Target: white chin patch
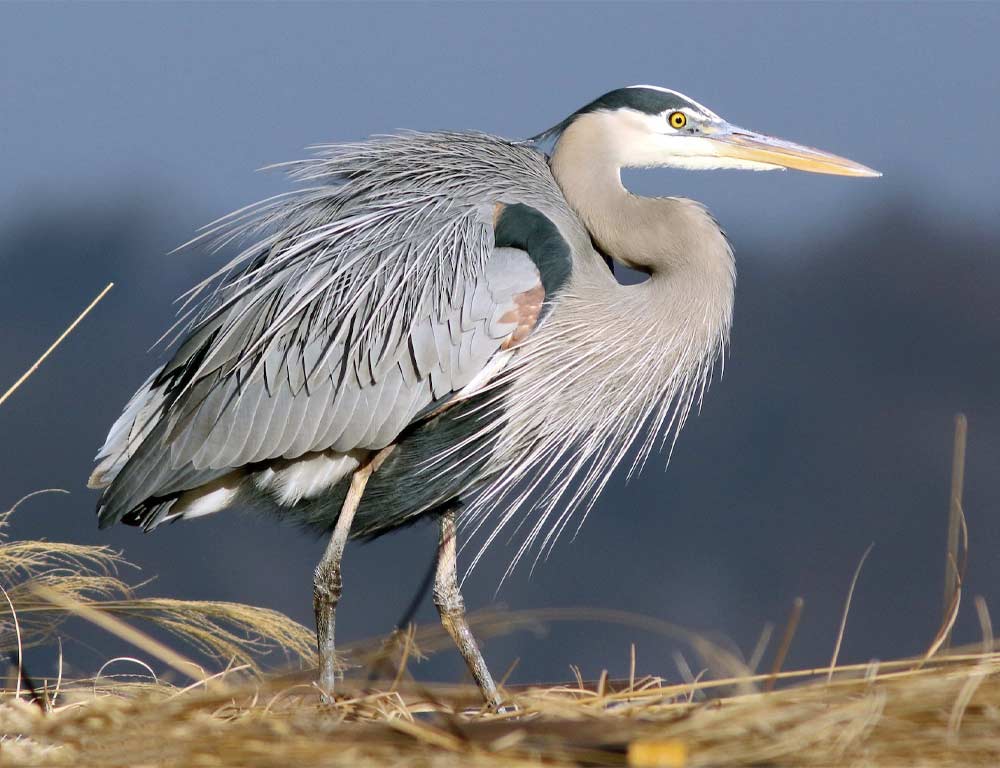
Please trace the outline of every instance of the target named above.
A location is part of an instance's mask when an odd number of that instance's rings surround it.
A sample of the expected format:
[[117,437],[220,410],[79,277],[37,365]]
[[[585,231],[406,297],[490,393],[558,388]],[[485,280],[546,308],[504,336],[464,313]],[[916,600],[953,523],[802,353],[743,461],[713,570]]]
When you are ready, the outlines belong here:
[[691,170],[709,170],[730,169],[764,171],[784,169],[781,165],[727,156],[720,154],[720,144],[709,136],[671,133],[662,133],[662,120],[654,116],[621,113],[612,118],[617,120],[611,135],[616,137],[617,145],[614,153],[624,167],[667,167]]

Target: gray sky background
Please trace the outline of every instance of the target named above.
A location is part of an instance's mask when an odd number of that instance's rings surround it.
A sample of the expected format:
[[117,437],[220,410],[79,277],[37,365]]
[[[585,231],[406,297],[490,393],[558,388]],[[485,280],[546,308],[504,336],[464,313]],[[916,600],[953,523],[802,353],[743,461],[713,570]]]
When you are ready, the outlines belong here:
[[[143,536],[128,528],[96,532],[92,494],[83,488],[91,457],[125,401],[158,359],[144,351],[171,321],[171,299],[212,270],[218,259],[198,253],[165,254],[213,218],[288,187],[281,175],[252,173],[267,163],[297,158],[310,143],[356,139],[397,129],[476,129],[518,138],[536,133],[610,88],[642,82],[677,88],[741,125],[847,155],[886,173],[875,183],[800,174],[631,172],[625,180],[636,193],[687,195],[707,203],[735,241],[740,278],[733,352],[700,417],[690,420],[666,475],[654,463],[637,482],[614,483],[574,543],[564,543],[532,577],[520,570],[499,597],[513,607],[581,605],[625,608],[731,638],[748,653],[764,621],[781,621],[796,594],[808,601],[792,663],[825,663],[833,643],[841,602],[857,559],[872,540],[877,544],[860,583],[844,652],[849,660],[916,652],[932,638],[938,618],[952,413],[966,408],[971,419],[968,513],[974,541],[968,589],[995,598],[1000,573],[998,351],[998,175],[995,145],[1000,122],[1000,4],[622,4],[4,4],[0,8],[0,379],[11,382],[106,282],[119,284],[93,316],[0,413],[0,507],[39,487],[62,486],[73,494],[36,500],[19,514],[14,534],[114,544],[145,569],[162,595],[257,601],[310,621],[310,573],[322,545],[296,531],[233,513]],[[674,676],[669,643],[631,630],[587,624],[492,642],[487,654],[498,669],[523,655],[517,679],[563,678],[571,662],[590,674],[625,671],[629,641],[639,642],[641,670]],[[389,630],[431,556],[434,530],[421,525],[349,553],[340,632],[354,639]],[[487,606],[512,550],[501,547],[466,583],[470,606]],[[427,668],[440,677],[458,675],[457,659],[444,657]],[[967,640],[975,639],[975,620],[962,617]]]

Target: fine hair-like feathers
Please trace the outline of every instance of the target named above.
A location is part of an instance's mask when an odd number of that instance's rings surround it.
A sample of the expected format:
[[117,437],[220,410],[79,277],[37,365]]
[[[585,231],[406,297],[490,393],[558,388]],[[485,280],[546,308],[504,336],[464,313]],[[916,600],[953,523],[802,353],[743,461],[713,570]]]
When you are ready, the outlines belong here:
[[[728,335],[732,304],[732,254],[715,222],[696,204],[667,197],[638,207],[626,198],[595,201],[564,194],[567,183],[534,146],[474,133],[412,133],[320,148],[315,157],[285,166],[306,187],[236,212],[210,226],[201,237],[218,247],[246,241],[240,254],[189,293],[173,356],[144,383],[116,422],[100,452],[90,484],[104,489],[98,507],[102,526],[121,520],[149,528],[239,504],[262,508],[303,524],[327,530],[334,525],[353,469],[390,443],[397,447],[370,480],[351,530],[354,536],[375,536],[460,498],[467,502],[464,522],[476,529],[492,518],[484,547],[521,511],[529,522],[515,564],[534,542],[550,549],[578,507],[587,510],[633,442],[640,446],[633,470],[644,462],[659,436],[674,437],[701,396]],[[619,286],[592,243],[589,203],[608,204],[604,216],[619,219],[616,238],[600,243],[606,254],[628,262],[629,230],[641,220],[663,244],[663,263],[650,256],[646,284]],[[686,235],[655,227],[663,217],[682,229],[706,233],[713,270],[690,269],[670,258]]]

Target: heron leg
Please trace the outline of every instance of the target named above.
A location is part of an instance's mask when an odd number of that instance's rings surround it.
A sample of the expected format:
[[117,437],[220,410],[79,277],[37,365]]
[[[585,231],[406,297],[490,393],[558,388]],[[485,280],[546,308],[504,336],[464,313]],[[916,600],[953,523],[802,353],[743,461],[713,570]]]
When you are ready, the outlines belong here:
[[440,534],[437,566],[433,593],[434,601],[440,615],[442,624],[455,643],[480,689],[487,704],[494,709],[499,709],[502,703],[495,683],[466,620],[464,601],[460,591],[457,576],[456,521],[457,513],[454,507],[444,512],[440,519]]
[[358,468],[354,473],[334,529],[323,556],[314,571],[313,596],[317,641],[319,669],[318,683],[324,702],[332,703],[336,676],[335,657],[335,613],[342,591],[341,562],[356,512],[371,474],[376,471],[394,446],[390,445],[378,453],[372,460]]

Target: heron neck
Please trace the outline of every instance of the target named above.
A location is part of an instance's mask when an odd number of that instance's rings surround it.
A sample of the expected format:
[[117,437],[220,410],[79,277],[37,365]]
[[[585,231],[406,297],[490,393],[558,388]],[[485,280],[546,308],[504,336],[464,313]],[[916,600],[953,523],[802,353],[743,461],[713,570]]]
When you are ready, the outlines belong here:
[[694,282],[701,285],[711,284],[717,292],[731,293],[734,280],[734,265],[730,246],[719,226],[702,205],[688,199],[671,197],[646,198],[631,194],[622,184],[620,172],[627,160],[627,151],[610,125],[597,114],[584,116],[567,127],[554,149],[551,160],[552,172],[567,201],[584,223],[595,245],[603,252],[624,265],[649,273],[655,282]]
[[[599,124],[580,126],[579,121],[568,126],[554,148],[550,163],[553,175],[570,205],[582,220],[595,244],[601,251],[630,266],[636,266],[628,257],[627,242],[622,241],[629,220],[634,220],[635,212],[629,193],[621,183],[620,165],[615,157],[610,142],[601,138],[602,130]],[[619,221],[622,215],[627,221]]]
[[596,246],[616,261],[649,274],[649,279],[640,284],[589,292],[591,298],[622,311],[621,323],[636,325],[636,330],[655,327],[664,338],[675,337],[713,359],[729,338],[734,300],[735,267],[731,248],[722,230],[702,205],[684,198],[644,198],[629,193],[621,183],[620,170],[627,156],[616,137],[601,120],[577,120],[567,128],[553,151],[550,168],[566,199],[583,222]]

